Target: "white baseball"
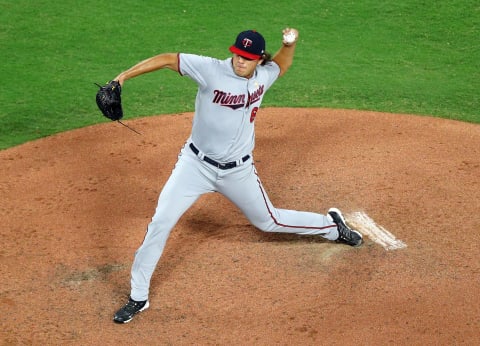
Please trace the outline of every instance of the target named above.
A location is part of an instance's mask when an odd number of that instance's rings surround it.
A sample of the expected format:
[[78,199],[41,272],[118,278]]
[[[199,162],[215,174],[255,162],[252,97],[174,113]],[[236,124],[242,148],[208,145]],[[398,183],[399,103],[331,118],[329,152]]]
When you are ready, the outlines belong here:
[[292,31],[291,31],[286,34],[283,35],[283,39],[286,44],[291,44],[295,42],[297,37],[296,38],[296,34]]

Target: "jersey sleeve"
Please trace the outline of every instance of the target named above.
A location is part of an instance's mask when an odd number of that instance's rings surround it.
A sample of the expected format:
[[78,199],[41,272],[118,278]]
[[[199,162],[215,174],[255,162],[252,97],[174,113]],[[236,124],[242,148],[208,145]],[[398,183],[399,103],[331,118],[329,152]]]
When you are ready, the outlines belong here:
[[179,71],[180,75],[189,77],[200,85],[205,86],[208,82],[208,77],[212,75],[215,64],[219,64],[217,60],[213,58],[191,54],[180,53],[178,57],[179,65]]
[[262,69],[265,73],[267,77],[266,84],[267,89],[279,78],[280,74],[280,67],[273,61],[271,61],[262,66]]

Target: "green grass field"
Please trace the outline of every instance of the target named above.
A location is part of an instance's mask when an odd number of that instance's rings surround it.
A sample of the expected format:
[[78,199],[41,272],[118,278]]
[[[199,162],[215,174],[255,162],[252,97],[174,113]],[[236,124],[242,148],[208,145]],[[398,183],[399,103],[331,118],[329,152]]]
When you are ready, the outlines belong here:
[[[189,52],[225,58],[230,55],[228,49],[239,31],[255,28],[265,36],[268,50],[273,53],[279,48],[282,27],[290,26],[298,28],[301,35],[294,64],[288,74],[277,82],[266,96],[263,106],[314,107],[329,107],[431,115],[471,122],[480,123],[480,2],[471,0],[435,1],[398,0],[374,1],[266,1],[244,5],[232,2],[196,1],[178,0],[166,3],[151,0],[134,2],[121,0],[113,3],[105,1],[8,1],[0,0],[1,82],[0,87],[0,150],[58,132],[106,121],[99,113],[94,100],[97,88],[93,82],[104,83],[138,61],[163,52]],[[127,82],[124,88],[123,99],[126,118],[192,111],[196,89],[194,83],[170,71],[159,71]]]

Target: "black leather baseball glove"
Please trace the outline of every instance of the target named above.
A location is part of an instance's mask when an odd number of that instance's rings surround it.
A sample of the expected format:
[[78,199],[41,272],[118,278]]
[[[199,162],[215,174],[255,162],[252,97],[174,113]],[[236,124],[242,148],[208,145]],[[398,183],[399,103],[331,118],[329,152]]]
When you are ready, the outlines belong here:
[[121,100],[121,84],[117,81],[109,81],[106,85],[102,86],[98,85],[100,89],[98,91],[96,95],[96,102],[103,115],[109,119],[116,121],[122,119],[123,115]]

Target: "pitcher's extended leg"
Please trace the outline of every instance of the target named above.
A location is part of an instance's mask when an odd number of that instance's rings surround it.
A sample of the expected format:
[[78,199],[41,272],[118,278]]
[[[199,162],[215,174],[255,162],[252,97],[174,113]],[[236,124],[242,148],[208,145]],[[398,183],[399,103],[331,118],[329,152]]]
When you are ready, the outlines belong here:
[[[237,205],[253,225],[263,231],[270,232],[295,233],[305,235],[319,235],[329,240],[336,240],[338,236],[337,226],[333,220],[325,215],[311,212],[280,209],[275,208],[272,204],[263,186],[253,165],[245,167],[242,167],[231,174],[225,176],[224,180],[218,190]],[[241,178],[237,175],[243,175]]]

